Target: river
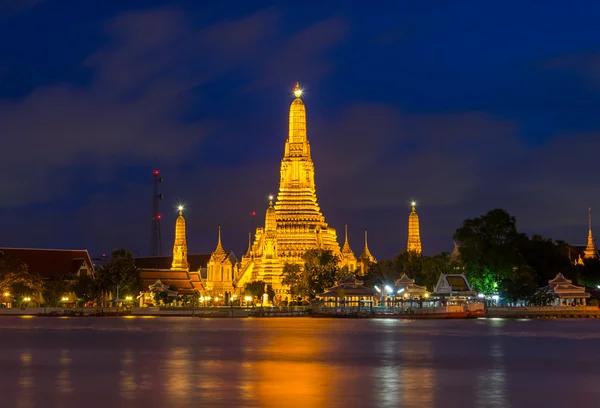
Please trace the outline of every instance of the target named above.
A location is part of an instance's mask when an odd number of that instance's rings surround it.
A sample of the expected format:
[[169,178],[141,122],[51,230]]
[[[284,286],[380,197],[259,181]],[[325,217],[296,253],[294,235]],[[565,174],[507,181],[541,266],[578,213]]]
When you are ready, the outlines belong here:
[[13,408],[146,407],[449,407],[572,407],[600,405],[600,320],[501,320],[497,319],[418,321],[371,319],[252,318],[245,319],[151,318],[1,317],[0,325],[0,406]]

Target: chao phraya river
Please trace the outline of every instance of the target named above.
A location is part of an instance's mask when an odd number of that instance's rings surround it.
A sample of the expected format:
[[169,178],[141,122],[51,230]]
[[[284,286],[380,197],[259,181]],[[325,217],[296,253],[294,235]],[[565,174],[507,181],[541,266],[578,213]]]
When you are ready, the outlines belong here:
[[446,407],[572,407],[595,406],[600,400],[600,320],[493,320],[425,321],[288,318],[235,319],[165,318],[46,318],[2,317],[0,321],[0,406],[13,408],[140,407]]

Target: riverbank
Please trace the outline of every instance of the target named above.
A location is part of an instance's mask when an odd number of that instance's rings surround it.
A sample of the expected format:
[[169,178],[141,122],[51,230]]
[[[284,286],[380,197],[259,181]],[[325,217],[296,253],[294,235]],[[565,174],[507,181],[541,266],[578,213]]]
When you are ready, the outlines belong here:
[[125,309],[121,308],[7,308],[0,309],[0,317],[4,316],[79,317],[99,317],[120,316],[143,317],[192,317],[215,318],[283,317],[306,317],[343,318],[366,318],[425,319],[461,319],[477,317],[517,319],[526,318],[532,319],[563,318],[586,318],[593,319],[600,318],[600,308],[593,306],[579,306],[575,307],[521,307],[507,308],[499,307],[487,308],[485,312],[475,314],[463,313],[451,314],[419,313],[417,309],[407,313],[379,313],[376,308],[354,312],[343,308],[313,309],[306,307],[263,307],[243,307],[167,308],[153,307]]

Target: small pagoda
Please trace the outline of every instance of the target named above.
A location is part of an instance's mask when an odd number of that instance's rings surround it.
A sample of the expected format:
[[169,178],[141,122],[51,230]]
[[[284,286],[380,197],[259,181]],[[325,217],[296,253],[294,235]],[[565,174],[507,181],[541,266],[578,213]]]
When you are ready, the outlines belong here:
[[571,280],[565,278],[562,273],[558,273],[554,279],[550,280],[548,286],[539,289],[541,291],[545,291],[549,293],[553,293],[555,297],[554,306],[586,306],[586,299],[590,298],[591,294],[585,292],[585,288],[581,286],[573,285]]

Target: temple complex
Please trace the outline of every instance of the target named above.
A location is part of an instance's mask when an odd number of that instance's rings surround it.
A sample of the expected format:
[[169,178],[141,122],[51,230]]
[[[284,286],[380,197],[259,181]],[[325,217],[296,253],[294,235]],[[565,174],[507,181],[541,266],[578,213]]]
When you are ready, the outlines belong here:
[[281,162],[279,190],[275,204],[271,196],[265,216],[265,225],[256,229],[254,241],[249,247],[248,251],[242,258],[239,275],[234,282],[235,287],[242,290],[246,283],[259,280],[271,285],[278,294],[287,294],[287,289],[281,283],[281,274],[286,263],[303,264],[303,256],[306,251],[316,249],[330,250],[340,258],[342,266],[347,266],[351,272],[357,267],[356,258],[349,245],[345,245],[343,253],[338,243],[336,231],[327,224],[317,201],[315,182],[314,178],[315,172],[307,132],[306,111],[300,87],[297,83],[294,92],[295,98],[290,107],[289,114],[289,132],[284,148],[284,156]]
[[368,234],[366,230],[364,233],[364,246],[363,251],[358,261],[359,273],[362,277],[368,272],[369,266],[378,262],[370,252],[368,245]]
[[590,294],[586,292],[584,287],[573,285],[571,280],[565,278],[562,273],[558,273],[554,279],[550,280],[548,286],[541,288],[540,291],[551,293],[554,295],[554,306],[586,306],[586,299],[590,298]]
[[408,230],[407,251],[416,253],[421,255],[422,249],[420,235],[419,219],[415,209],[416,203],[412,201],[411,206],[412,210],[409,216],[408,225]]
[[218,231],[218,237],[216,249],[212,253],[207,265],[207,273],[205,285],[206,291],[214,296],[219,296],[223,297],[232,295],[234,291],[233,282],[238,270],[238,259],[232,251],[228,253],[222,247],[220,225]]
[[189,265],[187,257],[187,252],[186,229],[185,220],[183,216],[183,207],[179,205],[179,215],[176,221],[175,237],[173,249],[173,257],[171,269],[174,270],[189,270]]

